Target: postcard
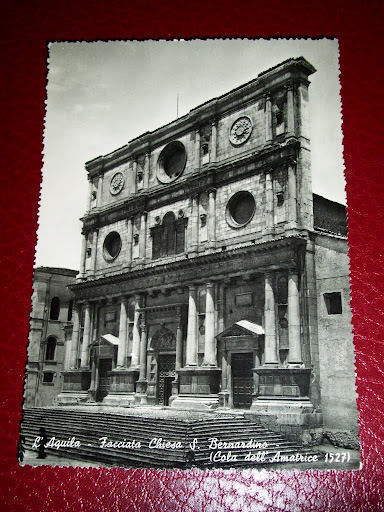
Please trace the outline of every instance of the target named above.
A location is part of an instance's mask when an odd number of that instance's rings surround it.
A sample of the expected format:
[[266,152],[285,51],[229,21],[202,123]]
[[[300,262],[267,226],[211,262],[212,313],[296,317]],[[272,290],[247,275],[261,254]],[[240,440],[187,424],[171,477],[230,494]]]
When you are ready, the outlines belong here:
[[148,468],[360,469],[360,452],[350,300],[346,205],[343,165],[338,49],[337,39],[216,39],[208,40],[73,42],[49,42],[42,193],[19,452],[22,465],[109,466]]

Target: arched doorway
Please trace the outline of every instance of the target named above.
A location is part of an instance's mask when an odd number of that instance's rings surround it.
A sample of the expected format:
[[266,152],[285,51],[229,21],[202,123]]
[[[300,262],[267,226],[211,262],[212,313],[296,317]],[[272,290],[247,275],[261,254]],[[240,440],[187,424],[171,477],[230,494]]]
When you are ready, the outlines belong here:
[[170,330],[163,326],[162,326],[153,334],[151,342],[151,347],[156,354],[157,364],[157,403],[161,405],[168,406],[169,404],[169,400],[172,394],[172,383],[175,379],[176,375],[175,367],[176,349],[176,341],[175,334]]

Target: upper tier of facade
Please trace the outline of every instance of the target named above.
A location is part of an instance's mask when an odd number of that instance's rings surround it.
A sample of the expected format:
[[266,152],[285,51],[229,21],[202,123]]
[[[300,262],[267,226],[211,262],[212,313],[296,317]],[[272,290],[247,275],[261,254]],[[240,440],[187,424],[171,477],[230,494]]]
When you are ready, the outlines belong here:
[[93,279],[135,268],[172,262],[177,259],[230,249],[239,244],[267,242],[280,237],[293,236],[313,228],[313,203],[310,168],[308,105],[308,77],[316,70],[303,57],[288,60],[260,74],[253,80],[192,110],[186,115],[152,132],[147,132],[116,151],[88,162],[89,194],[87,211],[82,220],[84,236],[80,275],[80,279]]

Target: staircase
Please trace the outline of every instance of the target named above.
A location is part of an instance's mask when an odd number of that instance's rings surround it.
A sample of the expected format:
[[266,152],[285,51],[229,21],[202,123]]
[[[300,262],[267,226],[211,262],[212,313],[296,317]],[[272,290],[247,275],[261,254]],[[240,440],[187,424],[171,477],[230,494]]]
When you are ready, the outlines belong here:
[[[182,468],[194,466],[202,468],[259,467],[270,467],[273,456],[278,452],[283,455],[293,455],[297,453],[309,455],[320,454],[305,449],[298,444],[287,440],[282,436],[267,430],[241,416],[208,414],[185,419],[172,417],[135,416],[132,412],[127,415],[107,412],[95,412],[60,407],[56,408],[36,408],[24,409],[21,434],[25,436],[24,448],[31,451],[33,442],[38,435],[40,427],[45,427],[49,442],[53,436],[57,440],[67,440],[73,437],[81,443],[79,447],[68,446],[56,448],[50,446],[45,450],[49,454],[77,460],[96,462],[109,466],[159,468]],[[125,446],[100,446],[99,439],[104,437],[113,442],[126,442]],[[242,441],[246,443],[253,442],[256,448],[238,445],[234,446],[217,443],[238,443]],[[195,452],[190,449],[190,443],[197,445]],[[246,455],[251,452],[252,460],[246,460]],[[161,439],[162,446],[157,445],[155,439]],[[132,446],[132,441],[136,441],[136,446]],[[216,445],[212,439],[217,438]]]

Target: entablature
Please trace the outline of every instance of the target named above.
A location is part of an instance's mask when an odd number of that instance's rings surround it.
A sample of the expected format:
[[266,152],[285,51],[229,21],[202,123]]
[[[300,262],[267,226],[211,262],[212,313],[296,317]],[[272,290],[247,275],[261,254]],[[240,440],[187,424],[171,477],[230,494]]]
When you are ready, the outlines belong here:
[[158,289],[175,288],[192,283],[196,284],[228,279],[232,277],[241,276],[285,269],[297,269],[300,265],[300,254],[305,249],[307,242],[307,237],[303,235],[282,238],[274,241],[252,244],[236,249],[188,258],[171,263],[137,269],[107,277],[77,283],[70,286],[75,295],[77,300],[88,300],[109,297],[138,294]]

